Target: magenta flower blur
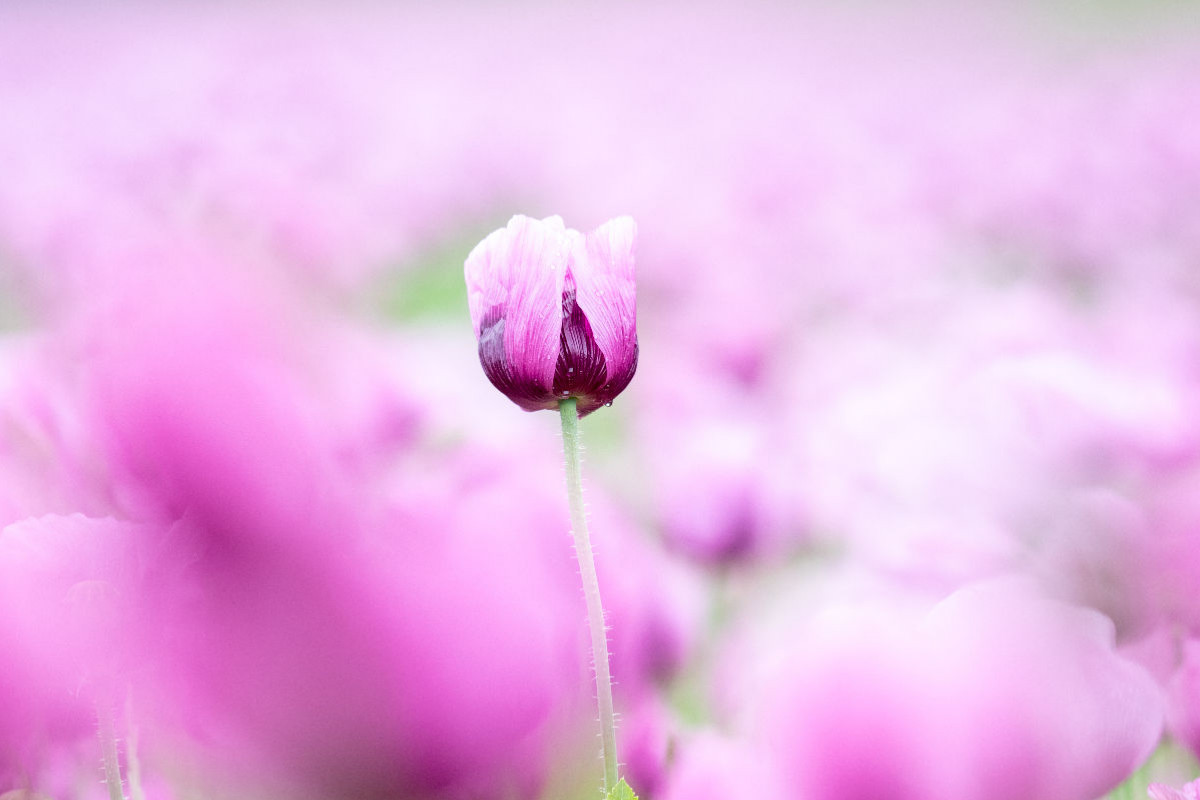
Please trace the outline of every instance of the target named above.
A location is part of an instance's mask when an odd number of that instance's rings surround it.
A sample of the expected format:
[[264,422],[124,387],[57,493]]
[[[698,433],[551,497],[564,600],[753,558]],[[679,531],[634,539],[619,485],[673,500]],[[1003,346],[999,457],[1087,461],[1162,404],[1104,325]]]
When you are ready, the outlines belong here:
[[555,409],[563,398],[576,397],[580,417],[611,401],[628,385],[636,370],[638,358],[634,264],[635,222],[627,216],[613,219],[586,235],[566,227],[558,216],[539,221],[520,215],[512,217],[506,228],[495,231],[474,248],[464,263],[469,305],[483,370],[494,386],[525,410]]

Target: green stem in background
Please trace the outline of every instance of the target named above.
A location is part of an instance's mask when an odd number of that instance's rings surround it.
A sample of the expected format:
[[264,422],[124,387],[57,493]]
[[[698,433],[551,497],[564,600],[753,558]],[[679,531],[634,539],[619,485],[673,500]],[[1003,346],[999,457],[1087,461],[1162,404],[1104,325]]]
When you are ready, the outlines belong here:
[[96,703],[98,726],[98,734],[101,747],[104,776],[110,800],[125,800],[120,768],[117,739],[115,735],[112,704],[109,697],[103,696]]
[[141,778],[140,761],[138,752],[139,738],[139,729],[135,721],[133,706],[132,690],[127,695],[125,707],[125,712],[127,729],[126,744],[127,779],[129,788],[130,800],[145,800],[145,795],[141,785]]
[[566,466],[567,489],[575,548],[582,579],[590,630],[601,730],[602,749],[604,762],[604,788],[606,795],[617,786],[617,763],[614,709],[608,651],[607,634],[594,559],[587,526],[582,494],[580,444],[576,398],[567,398],[559,402]]

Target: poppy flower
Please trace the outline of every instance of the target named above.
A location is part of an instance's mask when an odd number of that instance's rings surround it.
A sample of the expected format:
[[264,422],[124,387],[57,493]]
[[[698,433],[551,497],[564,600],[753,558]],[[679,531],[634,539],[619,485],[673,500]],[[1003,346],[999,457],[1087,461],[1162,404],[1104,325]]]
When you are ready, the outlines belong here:
[[586,235],[566,227],[558,216],[538,221],[518,214],[505,227],[490,234],[472,251],[464,263],[469,305],[483,370],[494,386],[525,410],[556,409],[561,400],[576,397],[579,417],[609,403],[627,386],[636,371],[638,356],[634,262],[635,223],[628,216],[613,219]]

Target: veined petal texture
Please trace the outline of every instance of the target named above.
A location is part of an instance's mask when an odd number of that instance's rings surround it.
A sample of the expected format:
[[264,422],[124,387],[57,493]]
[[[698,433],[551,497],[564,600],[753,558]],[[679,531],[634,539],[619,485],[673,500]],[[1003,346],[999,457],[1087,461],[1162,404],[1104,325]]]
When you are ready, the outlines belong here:
[[634,254],[636,225],[632,217],[624,216],[609,221],[584,237],[577,238],[572,249],[570,269],[576,285],[577,302],[589,321],[595,341],[603,354],[608,368],[608,380],[613,384],[611,394],[616,395],[631,379],[637,363],[636,305]]
[[570,241],[561,218],[556,216],[541,221],[518,215],[513,217],[505,228],[491,233],[466,258],[465,269],[470,314],[480,345],[480,356],[490,380],[505,392],[526,395],[532,400],[551,391],[559,347],[561,320],[561,299]]

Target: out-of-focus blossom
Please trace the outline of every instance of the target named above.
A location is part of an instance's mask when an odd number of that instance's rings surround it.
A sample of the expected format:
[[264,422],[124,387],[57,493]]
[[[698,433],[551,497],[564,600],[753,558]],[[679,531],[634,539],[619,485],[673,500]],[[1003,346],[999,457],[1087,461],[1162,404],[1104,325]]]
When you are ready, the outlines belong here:
[[1034,570],[1055,593],[1095,606],[1116,619],[1122,639],[1142,633],[1164,613],[1179,618],[1183,603],[1167,604],[1170,589],[1157,565],[1169,531],[1186,532],[1187,514],[1168,527],[1169,514],[1186,510],[1184,491],[1168,499],[1167,487],[1184,483],[1197,458],[1197,428],[1187,413],[1198,388],[1187,354],[1197,341],[1178,305],[1164,303],[1157,327],[1121,301],[1106,310],[1101,321],[1029,287],[1004,291],[956,293],[960,306],[932,323],[910,318],[900,327],[907,342],[885,342],[864,330],[841,327],[808,353],[792,381],[793,440],[779,445],[796,462],[790,471],[803,481],[812,529],[848,548],[855,558],[896,574],[938,581],[946,588],[1008,570]]
[[763,650],[763,673],[752,669],[745,679],[751,701],[742,725],[773,756],[794,794],[831,798],[917,798],[999,800],[1018,796],[1040,800],[1088,800],[1119,784],[1148,756],[1159,738],[1162,717],[1158,691],[1148,674],[1114,654],[1111,624],[1097,613],[1042,600],[1024,584],[999,583],[967,588],[940,602],[924,617],[867,606],[850,614],[827,611],[814,627],[794,626],[794,656]]
[[[607,17],[565,4],[527,19],[509,9],[355,5],[352,10],[77,8],[69,15],[8,3],[0,23],[0,496],[0,791],[27,785],[56,797],[98,791],[92,709],[97,663],[130,680],[143,725],[144,784],[196,768],[218,783],[294,796],[533,796],[559,756],[558,733],[592,758],[586,651],[553,437],[480,385],[460,314],[462,255],[516,205],[592,220],[623,207],[643,221],[638,332],[649,370],[589,437],[598,479],[588,492],[605,537],[598,549],[634,789],[661,797],[905,796],[929,800],[1092,798],[1129,771],[1153,739],[1158,696],[1116,655],[1102,617],[1025,593],[953,591],[998,573],[1027,573],[1051,596],[1098,610],[1167,687],[1169,730],[1196,751],[1200,557],[1200,323],[1200,100],[1194,30],[1159,9],[1124,32],[1125,9],[1076,16],[1038,8],[1039,37],[1018,6],[852,11],[767,4],[737,10],[646,5]],[[632,260],[628,296],[566,274],[582,240],[586,266],[609,262],[559,221],[518,223],[543,233],[557,268],[469,300],[477,340],[487,313],[503,306],[505,331],[491,328],[492,377],[536,387],[520,404],[554,406],[563,352],[583,358],[566,387],[586,413],[605,393],[586,382],[634,370]],[[681,734],[666,698],[711,690],[719,736]],[[429,322],[380,315],[379,296],[394,290],[423,309],[434,285]],[[740,620],[770,608],[769,639],[742,647]],[[508,337],[515,327],[547,359],[512,360]],[[510,255],[534,253],[501,230],[491,244]],[[740,569],[693,570],[681,557]],[[710,675],[708,653],[731,654]]]
[[1172,735],[1194,753],[1200,754],[1200,641],[1193,638],[1183,642],[1179,652],[1179,662],[1167,685],[1167,722]]
[[677,760],[666,788],[662,795],[667,800],[719,800],[730,797],[752,797],[764,800],[781,800],[793,796],[777,775],[773,764],[760,748],[709,732],[704,732],[695,735],[681,746]]
[[623,774],[631,786],[636,786],[639,796],[656,797],[668,773],[668,761],[677,745],[678,727],[669,708],[658,697],[648,696],[631,712],[622,715],[620,731]]
[[108,689],[132,649],[129,638],[136,629],[137,620],[131,613],[137,598],[139,561],[133,549],[140,539],[136,527],[109,519],[95,520],[76,515],[68,517],[44,517],[10,525],[0,533],[0,572],[6,623],[19,631],[24,642],[42,651],[36,656],[26,653],[45,669],[73,675],[75,685],[101,682]]
[[540,221],[516,215],[505,228],[492,233],[473,250],[464,264],[469,306],[485,374],[496,387],[525,410],[554,409],[562,398],[577,397],[580,417],[612,401],[628,384],[636,371],[638,356],[634,270],[635,225],[628,216],[612,220],[586,235],[564,228],[561,218],[553,217]]
[[27,782],[43,787],[50,780],[53,769],[53,756],[81,740],[89,738],[94,730],[93,709],[71,693],[73,675],[53,664],[48,665],[28,654],[28,643],[7,629],[9,620],[0,618],[0,646],[5,654],[5,668],[0,674],[0,705],[4,710],[0,723],[0,786],[7,788]]
[[123,700],[136,670],[137,635],[140,629],[138,606],[144,562],[134,551],[141,538],[136,527],[110,519],[97,520],[76,515],[25,520],[0,530],[0,642],[4,643],[6,677],[0,684],[6,721],[0,728],[0,768],[18,766],[37,787],[55,776],[47,771],[64,749],[95,744],[94,730],[97,708]]
[[597,547],[596,558],[600,584],[605,597],[606,615],[610,628],[612,670],[618,699],[631,704],[657,692],[680,672],[696,649],[706,621],[707,601],[705,589],[698,575],[657,546],[612,507],[610,500],[595,496],[590,502],[597,530],[604,530],[604,538]]
[[[183,295],[170,291],[122,296],[126,313],[123,331],[101,338],[89,362],[97,416],[106,422],[105,442],[133,511],[170,527],[167,538],[147,527],[142,545],[173,569],[174,578],[148,587],[144,624],[157,634],[144,647],[156,666],[148,702],[162,717],[160,726],[200,745],[204,758],[240,780],[323,796],[393,796],[407,793],[536,792],[551,745],[547,727],[556,715],[569,722],[576,674],[583,667],[571,608],[542,600],[556,568],[571,576],[568,546],[559,565],[540,558],[538,547],[491,534],[489,524],[512,513],[488,514],[478,504],[362,495],[360,487],[387,492],[379,473],[395,462],[346,461],[336,410],[345,393],[322,390],[323,363],[311,359],[312,337],[279,335],[296,309],[272,316],[249,285],[235,296],[212,284]],[[383,431],[374,446],[405,456],[408,440]]]
[[650,398],[636,418],[638,457],[645,461],[653,480],[650,489],[662,537],[670,549],[708,565],[768,561],[800,548],[809,535],[804,485],[796,463],[779,444],[782,433],[764,420],[772,414],[766,390],[750,393],[713,375],[710,363],[665,363],[639,381],[639,396]]
[[[922,632],[928,641],[940,642],[934,680],[943,681],[950,695],[942,700],[963,714],[950,734],[959,744],[951,761],[969,767],[955,777],[960,792],[993,798],[1012,796],[1059,798],[1095,797],[1123,782],[1152,753],[1163,727],[1160,693],[1148,673],[1115,653],[1112,621],[1091,610],[1048,600],[1023,582],[1000,582],[964,588],[936,606],[925,621]],[[1019,782],[1001,791],[1005,778]],[[985,719],[992,719],[993,725],[980,732]]]
[[1151,800],[1200,800],[1200,779],[1177,789],[1156,783],[1152,784],[1148,787],[1148,795]]
[[[498,548],[492,558],[524,565],[528,593],[554,599],[546,604],[557,609],[553,617],[582,646],[587,643],[581,637],[584,609],[577,584],[578,576],[570,541],[562,526],[566,511],[559,487],[556,454],[531,459],[525,470],[510,470],[499,450],[479,447],[462,449],[445,461],[438,460],[439,473],[422,480],[405,472],[395,492],[396,507],[419,518],[430,515],[429,506],[457,507],[445,526],[450,536],[459,531],[462,547],[503,518],[508,534],[504,540],[488,538],[488,547]],[[638,709],[679,673],[695,651],[705,623],[708,602],[699,574],[673,559],[640,531],[598,486],[589,493],[590,519],[604,534],[595,551],[600,588],[604,593],[617,706]]]
[[[586,721],[579,687],[587,685],[582,605],[556,481],[557,457],[531,458],[528,471],[500,469],[503,458],[471,445],[443,454],[423,449],[411,419],[397,433],[373,423],[379,364],[368,349],[341,347],[343,359],[331,366],[314,357],[323,341],[346,341],[335,326],[291,327],[301,311],[278,285],[272,303],[253,280],[197,285],[180,278],[191,289],[131,287],[114,299],[123,325],[95,337],[86,357],[89,394],[122,508],[156,524],[139,529],[140,544],[171,577],[145,587],[142,654],[153,666],[145,701],[168,740],[194,741],[216,776],[330,796],[476,792],[530,796],[538,787],[556,751],[554,733]],[[613,535],[598,555],[614,628],[614,664],[623,706],[642,702],[677,671],[692,647],[704,612],[696,579],[644,539],[602,501],[595,510]],[[357,376],[355,383],[329,383],[330,372]],[[405,408],[384,392],[385,408]]]
[[65,516],[77,513],[100,519],[120,512],[112,492],[112,484],[93,422],[82,410],[78,401],[79,380],[70,346],[44,330],[0,337],[0,450],[0,522],[6,524],[51,515]]

